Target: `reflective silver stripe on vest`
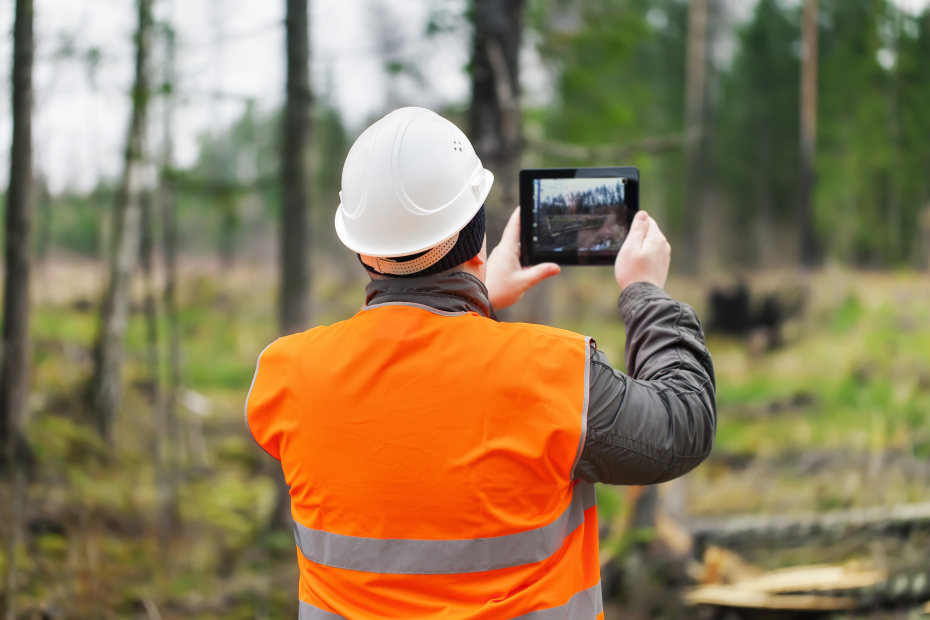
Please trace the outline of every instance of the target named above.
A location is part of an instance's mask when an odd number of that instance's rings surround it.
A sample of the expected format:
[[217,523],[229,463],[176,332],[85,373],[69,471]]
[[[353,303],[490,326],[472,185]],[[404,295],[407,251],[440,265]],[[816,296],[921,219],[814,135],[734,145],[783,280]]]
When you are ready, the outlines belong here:
[[512,620],[551,620],[578,619],[582,620],[593,619],[603,611],[603,605],[600,582],[594,586],[577,593],[566,603],[558,607],[531,612],[517,617]]
[[[603,610],[603,605],[600,582],[594,586],[577,593],[566,603],[554,608],[536,611],[513,618],[513,620],[563,620],[567,618],[574,620],[594,620]],[[299,620],[343,620],[343,616],[322,610],[299,599]]]
[[419,539],[380,539],[342,535],[314,529],[295,523],[295,536],[298,547],[305,558],[312,562],[330,567],[376,573],[401,574],[452,574],[481,572],[533,563],[544,560],[560,549],[568,535],[584,522],[584,511],[596,504],[593,484],[578,482],[575,487],[569,507],[553,522],[540,528],[503,536],[460,540],[456,539],[425,540]]
[[337,614],[322,610],[304,601],[299,599],[299,616],[298,620],[345,620],[343,616]]

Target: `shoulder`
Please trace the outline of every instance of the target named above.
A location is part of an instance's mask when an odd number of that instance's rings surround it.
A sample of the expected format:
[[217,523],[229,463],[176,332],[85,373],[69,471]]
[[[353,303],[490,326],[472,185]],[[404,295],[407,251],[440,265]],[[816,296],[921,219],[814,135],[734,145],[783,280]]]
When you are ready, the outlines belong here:
[[549,340],[559,341],[567,343],[572,343],[585,344],[590,340],[587,336],[568,330],[544,325],[525,323],[498,323],[504,328],[523,335]]
[[287,362],[295,356],[300,344],[302,333],[279,337],[264,348],[259,355],[257,365],[259,370],[263,370],[270,365],[276,365]]
[[297,356],[301,349],[319,340],[339,334],[344,327],[350,324],[351,318],[331,324],[315,326],[307,330],[279,337],[265,348],[260,355],[260,360],[271,359],[279,359]]

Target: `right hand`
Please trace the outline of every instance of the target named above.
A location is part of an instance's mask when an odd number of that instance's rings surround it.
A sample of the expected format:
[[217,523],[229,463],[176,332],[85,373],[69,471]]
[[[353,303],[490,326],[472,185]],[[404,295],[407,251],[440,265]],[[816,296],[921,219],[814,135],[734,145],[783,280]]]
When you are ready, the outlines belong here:
[[655,221],[644,211],[639,211],[636,215],[625,240],[617,256],[614,267],[616,281],[621,291],[634,282],[649,282],[663,289],[667,278],[670,261],[671,247]]

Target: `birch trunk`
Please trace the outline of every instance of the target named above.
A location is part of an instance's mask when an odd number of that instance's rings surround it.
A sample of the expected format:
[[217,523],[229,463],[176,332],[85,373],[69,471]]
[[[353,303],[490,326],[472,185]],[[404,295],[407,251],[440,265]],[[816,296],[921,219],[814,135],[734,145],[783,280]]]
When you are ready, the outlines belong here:
[[168,340],[167,371],[162,413],[165,438],[162,453],[164,461],[164,479],[159,482],[162,509],[161,528],[166,534],[174,530],[180,521],[178,511],[179,470],[181,459],[181,431],[177,410],[177,405],[181,383],[181,353],[177,294],[177,231],[176,214],[177,206],[174,188],[173,161],[174,97],[173,93],[176,79],[175,62],[176,37],[173,29],[168,29],[165,40],[165,83],[172,87],[164,102],[162,158],[159,190],[157,194],[161,218],[165,279],[162,299]]
[[151,0],[137,0],[138,22],[136,36],[135,81],[132,92],[132,109],[125,153],[124,170],[113,214],[113,241],[109,263],[109,279],[102,306],[99,330],[95,346],[94,369],[90,390],[91,413],[98,431],[108,443],[112,444],[113,423],[122,397],[121,366],[124,354],[124,338],[128,322],[129,308],[130,280],[138,259],[140,242],[141,202],[145,181],[144,149],[147,107],[149,94],[148,72],[149,42],[152,26]]

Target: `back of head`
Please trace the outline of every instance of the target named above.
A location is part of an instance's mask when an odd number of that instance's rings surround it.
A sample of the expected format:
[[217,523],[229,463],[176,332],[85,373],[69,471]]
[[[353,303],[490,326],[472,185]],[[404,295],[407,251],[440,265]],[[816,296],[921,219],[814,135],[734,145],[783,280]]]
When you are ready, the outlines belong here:
[[342,178],[341,202],[336,212],[335,226],[338,237],[345,246],[357,253],[369,271],[390,276],[425,275],[449,269],[470,259],[480,251],[484,235],[484,203],[493,182],[493,175],[483,167],[467,137],[453,123],[426,109],[409,107],[393,111],[366,129],[353,144],[345,161]]

